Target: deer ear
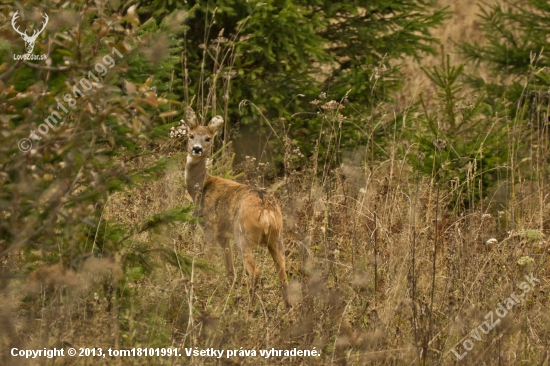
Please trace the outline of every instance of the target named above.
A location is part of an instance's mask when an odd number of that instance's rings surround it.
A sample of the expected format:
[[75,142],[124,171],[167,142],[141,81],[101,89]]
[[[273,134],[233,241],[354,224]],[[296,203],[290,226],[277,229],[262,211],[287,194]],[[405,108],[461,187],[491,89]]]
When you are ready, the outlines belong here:
[[208,129],[214,134],[215,133],[223,126],[224,122],[223,118],[220,116],[216,116],[212,118],[208,125]]
[[184,119],[187,125],[190,129],[192,129],[198,126],[197,118],[195,113],[192,108],[188,106],[185,110],[185,114]]

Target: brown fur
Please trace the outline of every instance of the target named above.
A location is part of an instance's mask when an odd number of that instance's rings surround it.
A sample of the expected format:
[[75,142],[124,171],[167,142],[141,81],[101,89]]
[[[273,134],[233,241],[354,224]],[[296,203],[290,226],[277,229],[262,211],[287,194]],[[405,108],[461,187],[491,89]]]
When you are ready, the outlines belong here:
[[81,283],[75,272],[67,268],[60,264],[54,264],[41,267],[35,270],[29,275],[27,285],[27,291],[29,294],[36,295],[44,291],[47,293],[52,293],[59,288],[74,288],[80,285]]
[[235,274],[232,251],[229,241],[234,240],[240,258],[251,279],[251,293],[253,302],[255,288],[258,282],[260,272],[254,260],[253,253],[254,248],[259,244],[267,247],[275,263],[281,283],[285,305],[289,307],[287,291],[288,283],[286,276],[284,249],[282,238],[282,214],[276,199],[264,190],[257,189],[226,179],[209,176],[206,172],[206,159],[209,157],[214,135],[223,125],[222,117],[214,117],[208,126],[199,126],[194,113],[189,107],[186,111],[186,121],[189,128],[188,154],[185,174],[187,189],[195,204],[200,207],[198,214],[202,219],[201,223],[207,242],[217,242],[224,251],[224,264],[229,275],[234,278]]

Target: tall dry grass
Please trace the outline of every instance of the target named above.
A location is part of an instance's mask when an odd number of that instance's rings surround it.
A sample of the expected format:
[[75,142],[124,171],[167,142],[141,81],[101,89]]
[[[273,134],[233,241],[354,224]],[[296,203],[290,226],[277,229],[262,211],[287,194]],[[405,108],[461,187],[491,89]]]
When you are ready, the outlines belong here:
[[[428,364],[452,364],[458,361],[451,349],[462,355],[465,336],[474,341],[474,348],[464,357],[465,364],[544,364],[548,362],[548,304],[549,246],[547,238],[549,212],[546,196],[540,203],[529,182],[516,184],[517,209],[501,208],[489,197],[467,210],[448,210],[452,197],[449,187],[435,177],[414,175],[404,159],[392,158],[372,164],[367,154],[358,164],[347,163],[333,170],[329,161],[317,156],[325,170],[303,160],[299,173],[289,162],[286,180],[271,184],[284,209],[286,254],[293,307],[287,311],[282,304],[274,269],[265,247],[254,253],[263,275],[255,307],[248,308],[248,281],[240,261],[236,258],[239,279],[233,288],[224,273],[219,247],[205,242],[196,224],[188,223],[154,234],[142,233],[134,240],[185,253],[199,261],[206,261],[214,271],[193,270],[190,276],[164,264],[160,256],[150,276],[138,276],[117,288],[120,270],[115,263],[92,263],[76,273],[57,267],[36,270],[25,286],[21,279],[4,279],[2,317],[16,316],[9,338],[3,337],[2,357],[4,364],[25,364],[9,356],[9,348],[78,347],[179,347],[182,354],[185,347],[244,350],[277,349],[317,349],[320,357],[230,358],[173,358],[165,357],[95,360],[93,364],[291,364],[297,365]],[[130,225],[171,207],[185,205],[188,201],[182,181],[183,158],[180,167],[168,172],[164,179],[112,198],[104,213],[105,219]],[[513,292],[519,294],[518,285],[531,273],[540,280],[521,304],[513,308],[490,333],[475,341],[470,334],[485,320],[484,316]],[[247,161],[241,180],[261,184],[262,173],[256,161]],[[91,358],[31,361],[27,364],[90,364]],[[295,150],[286,149],[286,160],[298,162]],[[17,266],[17,258],[12,256],[5,265]],[[327,114],[327,120],[337,126],[339,121]],[[28,295],[21,303],[22,287]],[[337,141],[337,135],[327,137]]]

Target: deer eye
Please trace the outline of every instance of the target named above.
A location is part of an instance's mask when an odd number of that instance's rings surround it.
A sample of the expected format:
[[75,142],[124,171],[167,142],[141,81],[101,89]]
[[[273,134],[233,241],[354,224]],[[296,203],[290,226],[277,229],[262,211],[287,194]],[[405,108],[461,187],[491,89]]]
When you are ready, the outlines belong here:
[[210,137],[206,137],[205,140],[206,142],[210,142],[211,138]]
[[194,135],[190,134],[192,135],[189,135],[190,140],[191,139],[194,139]]

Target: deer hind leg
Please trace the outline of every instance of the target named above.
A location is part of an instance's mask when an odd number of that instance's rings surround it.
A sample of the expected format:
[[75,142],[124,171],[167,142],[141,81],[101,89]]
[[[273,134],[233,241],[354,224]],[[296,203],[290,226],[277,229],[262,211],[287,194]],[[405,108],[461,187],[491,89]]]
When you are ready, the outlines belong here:
[[286,270],[284,253],[284,249],[282,233],[280,235],[269,238],[267,243],[268,249],[273,259],[281,283],[283,299],[286,307],[290,309],[290,305],[288,297],[288,283],[286,274]]
[[250,293],[251,297],[250,304],[253,305],[255,298],[255,292],[258,282],[259,282],[260,272],[255,262],[253,254],[253,250],[257,241],[253,236],[245,232],[241,233],[239,229],[239,233],[235,233],[235,241],[242,260],[243,260],[243,265],[247,272],[250,278]]
[[222,236],[218,236],[217,239],[218,244],[221,246],[223,253],[223,259],[226,270],[228,276],[231,280],[235,280],[235,272],[233,256],[232,249],[230,244],[230,240],[227,238]]

